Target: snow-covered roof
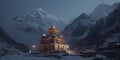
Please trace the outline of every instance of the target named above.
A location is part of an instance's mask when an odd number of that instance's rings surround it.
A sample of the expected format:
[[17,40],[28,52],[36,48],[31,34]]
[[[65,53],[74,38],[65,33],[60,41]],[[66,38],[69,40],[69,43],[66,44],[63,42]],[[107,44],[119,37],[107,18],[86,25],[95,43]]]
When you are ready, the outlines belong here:
[[46,36],[45,32],[42,36]]

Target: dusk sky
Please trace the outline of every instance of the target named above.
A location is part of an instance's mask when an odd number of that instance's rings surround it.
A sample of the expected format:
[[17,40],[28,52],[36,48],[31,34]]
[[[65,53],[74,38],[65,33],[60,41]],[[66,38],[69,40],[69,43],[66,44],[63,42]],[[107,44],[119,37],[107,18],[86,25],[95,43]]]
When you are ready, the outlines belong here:
[[88,14],[93,11],[93,9],[99,5],[99,4],[103,3],[108,4],[112,4],[116,2],[120,2],[120,0],[0,0],[0,18],[11,18],[16,16],[20,16],[30,14],[34,9],[38,8],[38,7],[43,9],[44,10],[49,14],[53,15],[57,17],[66,19],[67,20],[72,19],[78,16],[82,13],[83,13],[83,12]]

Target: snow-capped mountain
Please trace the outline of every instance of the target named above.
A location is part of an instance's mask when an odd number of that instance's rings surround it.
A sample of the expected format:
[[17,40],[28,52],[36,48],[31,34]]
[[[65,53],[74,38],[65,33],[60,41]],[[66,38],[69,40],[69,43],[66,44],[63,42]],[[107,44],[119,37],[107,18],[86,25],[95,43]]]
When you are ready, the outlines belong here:
[[94,11],[89,14],[91,18],[92,17],[94,19],[98,20],[103,17],[107,17],[112,11],[115,11],[113,10],[117,8],[115,7],[117,7],[119,3],[116,3],[112,5],[102,4],[99,5],[99,6],[94,9]]
[[[101,13],[98,12],[99,11],[100,8],[100,10],[100,12],[103,11],[105,10],[102,10],[101,9],[104,9],[101,7],[100,7],[101,5],[105,6],[103,4],[102,4],[99,6],[94,10],[96,11],[96,9],[98,10],[97,12],[94,12],[92,12],[93,14],[91,17],[91,15],[90,16],[85,14],[82,14],[77,18],[70,24],[64,29],[63,33],[65,36],[67,41],[68,39],[69,43],[73,44],[74,45],[75,43],[75,47],[77,45],[78,47],[78,45],[82,46],[84,45],[85,47],[85,43],[86,45],[88,41],[90,44],[92,43],[96,43],[96,44],[104,41],[100,39],[103,39],[104,37],[104,36],[100,34],[106,33],[109,29],[111,30],[112,28],[116,28],[112,26],[114,25],[117,26],[115,25],[119,23],[117,23],[118,21],[119,20],[114,20],[114,19],[110,21],[111,20],[107,18],[112,16],[111,11],[113,14],[113,11],[117,9],[114,8],[116,7],[120,4],[118,3],[112,5],[111,6],[110,4],[109,8],[110,8],[113,9],[106,13],[110,15],[108,17],[101,14]],[[95,16],[94,15],[98,16],[100,17],[98,19],[100,20],[94,19],[92,16]],[[108,8],[106,5],[104,8],[107,12],[106,8]],[[113,27],[110,28],[108,27],[111,26]],[[108,23],[107,22],[108,20],[110,22]],[[91,41],[91,43],[90,43],[89,41]],[[100,16],[99,15],[101,15],[103,16]],[[110,26],[106,26],[108,25],[109,25]],[[95,14],[99,14],[97,15]],[[106,21],[106,24],[105,23]],[[79,41],[81,42],[78,42]]]
[[[29,14],[29,15],[14,17],[13,19],[3,20],[1,26],[3,27],[1,28],[5,30],[2,31],[5,31],[7,36],[8,36],[14,41],[10,41],[11,45],[12,44],[14,43],[11,42],[15,42],[14,44],[16,43],[21,44],[20,46],[25,45],[24,47],[28,46],[26,47],[29,47],[24,49],[28,50],[28,48],[31,49],[33,49],[32,45],[38,44],[41,36],[42,34],[48,32],[48,30],[51,26],[52,24],[56,26],[60,31],[64,28],[64,25],[65,27],[67,23],[64,22],[64,20],[57,18],[56,17],[46,13],[45,11],[40,8],[35,9],[32,13]],[[19,45],[13,45],[15,46],[19,46]],[[22,47],[18,47],[18,49],[20,48]],[[11,39],[7,39],[9,40]],[[10,42],[8,41],[6,41],[8,42]]]
[[94,20],[86,14],[84,13],[82,14],[78,17],[70,24],[64,29],[63,34],[64,36],[65,34],[66,40],[68,40],[70,43],[72,39],[72,44],[74,39],[75,42],[77,40],[75,39],[80,39],[84,37],[88,32],[85,32],[94,24],[95,24]]
[[77,43],[76,45],[79,46],[77,45],[82,46],[85,45],[83,46],[97,45],[101,46],[103,43],[105,45],[106,43],[106,45],[110,42],[118,42],[119,44],[120,40],[120,37],[119,39],[120,35],[120,5],[118,5],[118,6],[113,12],[108,15],[108,17],[106,17],[102,19],[101,19],[92,27],[91,28],[89,31],[89,34],[78,42]]
[[16,23],[17,28],[20,30],[22,30],[30,32],[41,32],[39,33],[44,32],[46,32],[49,27],[53,24],[57,27],[58,27],[58,28],[60,31],[64,29],[63,28],[68,24],[66,23],[65,23],[63,19],[60,19],[56,17],[46,13],[43,9],[39,8],[35,9],[31,14],[24,16],[19,16],[14,18],[14,19]]

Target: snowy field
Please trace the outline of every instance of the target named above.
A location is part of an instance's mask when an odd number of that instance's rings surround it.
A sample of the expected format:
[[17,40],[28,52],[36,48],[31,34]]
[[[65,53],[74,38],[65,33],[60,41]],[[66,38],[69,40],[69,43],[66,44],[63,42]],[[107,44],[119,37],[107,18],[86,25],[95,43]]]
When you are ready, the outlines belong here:
[[29,56],[15,55],[7,55],[2,57],[1,56],[0,60],[93,60],[93,58],[85,58],[78,56],[64,56],[61,58],[47,57],[33,57]]

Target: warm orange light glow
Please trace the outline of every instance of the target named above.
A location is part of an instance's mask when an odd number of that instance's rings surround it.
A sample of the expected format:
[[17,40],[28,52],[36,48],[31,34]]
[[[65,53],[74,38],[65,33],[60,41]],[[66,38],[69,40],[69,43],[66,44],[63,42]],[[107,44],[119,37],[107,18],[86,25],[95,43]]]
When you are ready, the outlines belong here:
[[65,44],[64,45],[64,40],[62,35],[58,35],[58,31],[56,27],[55,26],[51,26],[50,30],[49,28],[48,31],[48,35],[44,35],[43,38],[42,38],[38,48],[38,50],[42,52],[55,51],[55,50],[60,51],[64,51],[68,49],[70,47],[68,46]]

